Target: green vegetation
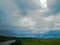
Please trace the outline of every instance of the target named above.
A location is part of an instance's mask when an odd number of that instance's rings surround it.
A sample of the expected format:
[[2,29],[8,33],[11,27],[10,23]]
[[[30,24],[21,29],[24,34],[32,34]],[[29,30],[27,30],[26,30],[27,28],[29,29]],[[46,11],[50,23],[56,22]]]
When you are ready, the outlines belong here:
[[[21,41],[19,40],[14,43],[10,44],[11,45],[18,45],[16,44],[20,45],[60,45],[60,39],[55,39],[57,40],[53,39],[48,40],[50,39],[46,40],[31,40],[33,41],[28,40],[30,41],[26,40]],[[18,43],[17,44],[17,42],[18,42]],[[19,43],[20,43],[21,44],[19,44]]]
[[30,38],[21,38],[9,37],[0,37],[0,42],[3,41],[12,40],[16,40],[16,42],[9,44],[12,45],[60,45],[60,39],[42,39]]

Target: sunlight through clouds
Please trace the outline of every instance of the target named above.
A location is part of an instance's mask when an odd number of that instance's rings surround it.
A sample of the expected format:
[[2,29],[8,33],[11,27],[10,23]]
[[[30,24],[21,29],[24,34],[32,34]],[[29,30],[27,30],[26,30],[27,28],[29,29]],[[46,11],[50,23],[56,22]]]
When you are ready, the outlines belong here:
[[47,8],[47,0],[40,0],[41,6],[43,9],[46,8]]

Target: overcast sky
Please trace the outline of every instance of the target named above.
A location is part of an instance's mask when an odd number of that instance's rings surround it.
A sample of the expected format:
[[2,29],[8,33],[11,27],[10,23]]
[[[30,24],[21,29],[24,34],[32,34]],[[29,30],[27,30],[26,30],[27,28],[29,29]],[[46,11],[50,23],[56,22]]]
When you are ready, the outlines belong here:
[[[16,33],[20,34],[24,34],[22,33],[27,34],[46,34],[46,32],[48,32],[52,30],[57,31],[59,30],[60,32],[60,8],[59,3],[60,5],[60,0],[0,0],[0,32],[3,32],[1,33],[0,34],[0,35],[7,34],[11,34],[12,36],[12,33],[16,34],[14,33],[18,34]],[[12,31],[14,32],[9,33],[9,30]],[[17,32],[21,31],[20,32],[20,33]],[[6,33],[3,33],[4,32]]]

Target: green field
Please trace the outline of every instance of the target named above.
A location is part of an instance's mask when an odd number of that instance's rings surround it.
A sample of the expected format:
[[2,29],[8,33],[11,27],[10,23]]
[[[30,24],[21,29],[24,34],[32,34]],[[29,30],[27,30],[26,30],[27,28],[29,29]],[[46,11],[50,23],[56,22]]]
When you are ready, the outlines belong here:
[[[29,40],[22,40],[24,41],[17,40],[18,43],[22,42],[21,45],[60,45],[60,39],[49,39],[51,40],[47,39],[49,40],[45,39],[47,40],[43,39],[41,40],[31,40],[33,41]],[[13,45],[14,45],[14,43],[10,44]],[[15,42],[15,44],[16,44],[16,43]],[[19,45],[20,45],[20,44],[19,43]]]
[[21,38],[9,37],[0,37],[0,42],[11,40],[16,40],[16,42],[9,44],[12,45],[60,45],[60,39],[42,39],[30,38]]

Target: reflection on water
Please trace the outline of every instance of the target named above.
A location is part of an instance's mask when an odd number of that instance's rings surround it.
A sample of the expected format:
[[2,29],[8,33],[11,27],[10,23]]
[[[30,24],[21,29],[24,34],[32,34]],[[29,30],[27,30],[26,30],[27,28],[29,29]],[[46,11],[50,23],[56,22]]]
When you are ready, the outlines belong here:
[[15,40],[9,40],[11,41],[0,42],[0,45],[9,45],[11,43],[15,42]]

